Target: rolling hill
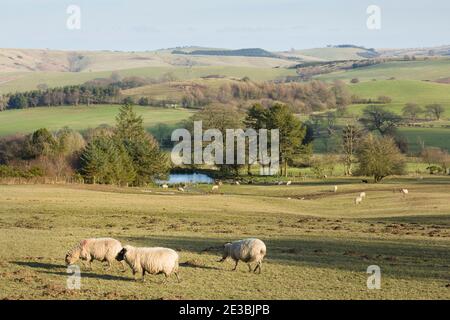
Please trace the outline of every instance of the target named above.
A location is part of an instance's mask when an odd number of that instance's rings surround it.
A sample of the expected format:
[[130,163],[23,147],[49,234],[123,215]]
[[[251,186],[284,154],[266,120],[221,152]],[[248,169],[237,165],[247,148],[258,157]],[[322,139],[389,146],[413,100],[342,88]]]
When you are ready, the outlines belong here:
[[[0,112],[0,136],[11,135],[21,133],[30,133],[40,128],[47,128],[53,131],[58,130],[66,126],[75,130],[84,130],[90,128],[94,128],[101,125],[114,125],[116,116],[120,106],[116,105],[98,105],[94,106],[77,106],[49,107],[15,110],[11,110]],[[173,125],[192,116],[192,111],[184,109],[169,109],[146,107],[135,106],[135,112],[143,117],[145,128],[150,129],[158,123],[163,123],[169,125]]]

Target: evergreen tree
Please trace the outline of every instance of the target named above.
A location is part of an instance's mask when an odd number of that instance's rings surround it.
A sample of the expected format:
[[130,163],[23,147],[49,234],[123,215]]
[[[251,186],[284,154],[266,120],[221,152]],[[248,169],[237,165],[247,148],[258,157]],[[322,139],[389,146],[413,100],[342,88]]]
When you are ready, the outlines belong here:
[[125,149],[122,145],[116,144],[114,140],[106,136],[97,136],[87,146],[81,157],[82,167],[82,173],[91,183],[112,184],[122,185],[131,183],[136,179],[136,174],[132,162]]
[[159,148],[158,144],[152,136],[146,132],[143,126],[143,119],[135,113],[131,105],[127,104],[120,109],[119,114],[116,119],[116,128],[114,138],[118,144],[123,145],[131,160],[136,173],[135,184],[140,185],[148,183],[152,181],[156,178],[162,177],[167,174],[169,167],[167,157]]

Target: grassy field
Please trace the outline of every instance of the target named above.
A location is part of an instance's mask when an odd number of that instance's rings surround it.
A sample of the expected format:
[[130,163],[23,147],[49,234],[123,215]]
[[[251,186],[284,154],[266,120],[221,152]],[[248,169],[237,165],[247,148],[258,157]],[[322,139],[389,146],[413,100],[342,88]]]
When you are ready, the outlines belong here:
[[[0,136],[9,135],[17,133],[29,133],[44,127],[50,130],[58,130],[65,126],[75,130],[83,130],[89,128],[94,128],[103,124],[114,125],[116,116],[120,106],[116,105],[96,105],[91,107],[83,106],[73,107],[75,106],[53,107],[49,108],[47,107],[16,110],[11,110],[0,112]],[[135,111],[144,118],[144,126],[148,129],[159,123],[171,124],[175,124],[192,116],[192,111],[185,109],[170,109],[146,107],[135,106]]]
[[[363,185],[344,179],[329,182],[309,181],[294,186],[223,186],[218,194],[209,194],[209,186],[189,187],[187,193],[153,188],[145,190],[95,186],[0,185],[0,298],[18,299],[290,299],[449,299],[450,220],[449,207],[450,180],[445,178],[426,178],[420,182],[406,178],[401,180],[389,180],[380,185]],[[148,277],[146,283],[132,281],[131,272],[107,271],[97,262],[92,271],[82,270],[82,288],[74,291],[66,289],[67,275],[64,260],[65,252],[82,238],[110,236],[135,246],[165,246],[179,250],[181,282],[172,281],[161,285],[162,276]],[[218,263],[220,245],[227,241],[257,236],[267,243],[268,251],[261,275],[249,274],[246,266],[241,264],[236,272],[231,272],[232,262]],[[367,266],[379,265],[382,273],[382,290],[367,290]],[[368,199],[360,206],[352,205],[353,197],[365,189]],[[405,198],[391,190],[395,187],[407,187],[411,194]],[[331,184],[339,183],[339,193],[331,193]]]
[[[432,146],[450,150],[450,129],[442,126],[447,125],[450,118],[450,85],[412,80],[383,80],[364,82],[350,86],[351,93],[359,96],[359,97],[376,99],[380,96],[388,96],[392,98],[392,102],[385,105],[387,109],[400,115],[402,114],[402,108],[409,102],[418,103],[423,109],[427,104],[437,103],[441,104],[445,109],[442,120],[426,124],[427,128],[410,128],[402,127],[398,131],[407,138],[409,143],[409,151],[413,153],[420,151],[420,142],[424,142],[426,146]],[[359,116],[368,105],[350,105],[347,110],[352,114]],[[425,118],[425,115],[420,116]]]
[[[166,67],[147,67],[119,70],[116,72],[124,77],[133,76],[137,76],[153,78],[157,78],[165,74],[169,73],[181,80],[197,79],[209,75],[219,75],[239,78],[248,77],[253,80],[258,81],[273,80],[284,76],[297,74],[294,69],[279,68],[259,67],[233,66],[211,66],[177,67],[170,66]],[[107,78],[111,76],[112,71],[102,71],[98,72],[20,72],[4,73],[0,74],[0,94],[31,90],[35,90],[39,84],[46,84],[50,87],[57,87],[71,85],[81,84],[89,80],[100,78]]]
[[[394,112],[401,114],[403,106],[408,102],[417,103],[423,107],[428,104],[437,103],[441,104],[447,109],[443,117],[450,117],[450,85],[437,83],[409,80],[383,80],[381,81],[372,81],[351,85],[350,88],[351,93],[363,98],[371,98],[376,100],[380,96],[387,96],[392,98],[392,103],[386,105],[387,107]],[[360,105],[353,111],[359,111],[365,106]]]
[[386,80],[392,78],[407,80],[430,80],[432,81],[450,77],[450,59],[437,59],[435,60],[409,61],[398,61],[383,63],[377,65],[345,71],[341,71],[317,76],[317,79],[326,80],[339,80],[349,81],[354,78],[357,78],[362,81],[368,81],[373,79],[382,80]]

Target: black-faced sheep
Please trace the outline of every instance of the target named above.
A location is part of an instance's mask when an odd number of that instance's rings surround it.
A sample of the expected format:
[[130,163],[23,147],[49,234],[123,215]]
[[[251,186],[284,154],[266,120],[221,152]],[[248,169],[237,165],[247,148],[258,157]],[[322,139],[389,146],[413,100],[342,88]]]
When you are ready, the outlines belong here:
[[237,267],[239,260],[247,263],[250,273],[252,270],[251,263],[255,262],[256,266],[253,271],[254,272],[259,269],[259,273],[261,273],[261,269],[262,261],[266,254],[266,247],[263,241],[256,239],[245,239],[225,244],[222,259],[218,261],[223,263],[229,256],[235,261],[235,265],[232,271],[235,271]]
[[92,269],[91,263],[95,260],[108,263],[108,268],[110,268],[112,264],[115,260],[115,258],[122,248],[121,244],[118,240],[111,238],[92,238],[88,239],[84,239],[82,241],[66,253],[65,261],[68,266],[75,263],[80,259],[87,262],[89,269]]
[[117,261],[125,261],[130,266],[136,281],[137,279],[137,274],[142,274],[142,281],[145,281],[145,273],[155,275],[160,273],[164,274],[166,279],[172,274],[174,274],[179,282],[180,280],[178,275],[179,259],[178,253],[173,250],[168,248],[154,247],[143,247],[139,248],[127,245],[120,250],[116,257]]

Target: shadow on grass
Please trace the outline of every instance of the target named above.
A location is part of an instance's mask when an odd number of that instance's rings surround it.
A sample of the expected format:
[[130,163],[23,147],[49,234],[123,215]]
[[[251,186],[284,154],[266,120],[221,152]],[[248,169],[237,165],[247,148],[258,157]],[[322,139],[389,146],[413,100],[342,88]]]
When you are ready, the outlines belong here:
[[[313,236],[307,237],[303,236],[298,238],[262,239],[266,244],[268,253],[265,260],[269,263],[274,263],[291,266],[324,268],[365,273],[369,265],[379,265],[384,275],[397,278],[412,279],[425,279],[448,280],[448,271],[450,267],[450,250],[448,250],[448,242],[439,241],[433,243],[410,239],[399,240],[395,239],[390,240],[384,239],[359,239],[333,238]],[[176,237],[172,236],[162,237],[129,237],[124,239],[132,244],[139,246],[163,246],[172,248],[180,252],[180,257],[183,262],[183,252],[187,251],[198,254],[212,254],[220,258],[220,251],[215,249],[231,239],[184,237]]]
[[400,223],[404,223],[415,224],[423,226],[425,225],[430,226],[437,226],[441,228],[446,228],[450,227],[450,215],[419,215],[413,216],[409,215],[409,216],[382,217],[372,218],[361,218],[357,220],[365,221],[371,223],[381,222]]
[[222,269],[217,267],[202,265],[196,264],[189,261],[180,263],[179,264],[180,267],[184,267],[197,269],[201,269],[218,270],[224,270]]
[[[19,261],[13,261],[13,263],[20,266],[33,268],[36,269],[46,269],[46,271],[39,270],[41,273],[57,275],[67,277],[69,274],[65,271],[53,271],[59,269],[59,270],[63,269],[65,270],[67,266],[57,264],[43,263],[39,262]],[[132,278],[128,278],[123,276],[119,276],[108,274],[101,274],[90,272],[82,272],[82,277],[86,278],[90,278],[106,280],[114,280],[131,281],[135,280]]]

